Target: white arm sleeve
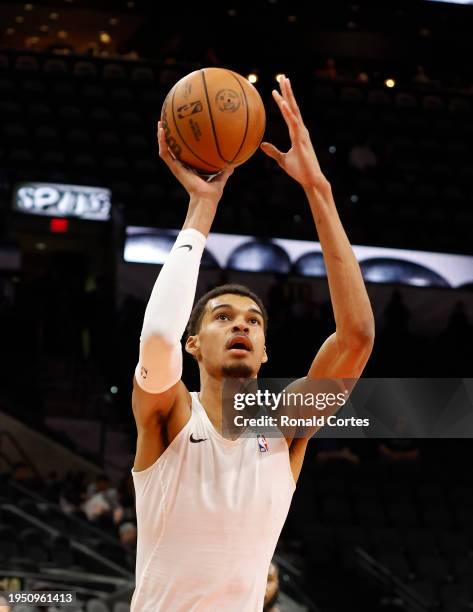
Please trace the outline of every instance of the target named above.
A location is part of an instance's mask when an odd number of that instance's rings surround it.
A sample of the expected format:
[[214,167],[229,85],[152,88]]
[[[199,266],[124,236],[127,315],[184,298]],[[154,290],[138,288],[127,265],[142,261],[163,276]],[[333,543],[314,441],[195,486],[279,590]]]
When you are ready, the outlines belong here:
[[207,238],[196,229],[190,228],[181,231],[158,276],[146,308],[140,340],[139,361],[135,370],[136,381],[143,390],[152,393],[164,392],[180,380],[182,373],[182,351],[180,341],[188,322],[194,301],[201,258]]

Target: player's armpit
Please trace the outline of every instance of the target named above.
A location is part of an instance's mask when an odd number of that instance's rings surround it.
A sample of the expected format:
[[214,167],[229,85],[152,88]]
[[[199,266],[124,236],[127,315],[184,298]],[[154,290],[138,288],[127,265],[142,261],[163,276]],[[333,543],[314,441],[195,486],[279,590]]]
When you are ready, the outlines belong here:
[[139,429],[153,428],[156,424],[157,419],[163,420],[168,418],[173,406],[176,401],[180,386],[184,386],[181,380],[180,380],[164,392],[158,393],[150,393],[143,390],[137,382],[134,376],[133,386],[132,403],[132,408],[138,430]]

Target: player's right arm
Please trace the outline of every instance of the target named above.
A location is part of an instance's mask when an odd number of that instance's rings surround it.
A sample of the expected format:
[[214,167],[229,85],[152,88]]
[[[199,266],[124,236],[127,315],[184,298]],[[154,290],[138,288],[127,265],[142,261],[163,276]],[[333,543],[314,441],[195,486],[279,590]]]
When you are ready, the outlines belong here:
[[134,467],[137,471],[145,469],[155,461],[189,418],[188,393],[182,381],[182,350],[180,342],[189,318],[194,300],[201,257],[226,181],[232,172],[230,168],[208,183],[171,157],[166,144],[162,128],[158,125],[158,137],[161,157],[187,191],[190,197],[188,211],[183,227],[158,276],[146,308],[140,342],[139,360],[135,370],[133,389],[132,406],[138,432],[137,450]]

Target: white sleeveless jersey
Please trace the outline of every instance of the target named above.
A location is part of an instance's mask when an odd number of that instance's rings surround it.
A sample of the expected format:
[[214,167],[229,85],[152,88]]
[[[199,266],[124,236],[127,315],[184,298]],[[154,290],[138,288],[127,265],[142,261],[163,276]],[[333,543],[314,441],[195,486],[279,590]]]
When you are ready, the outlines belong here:
[[295,490],[295,482],[291,471],[287,444],[284,437],[276,438],[241,437],[233,441],[223,438],[212,425],[195,392],[193,394],[190,420],[152,466],[138,472],[132,469],[135,489],[138,530],[135,589],[131,604],[131,612],[258,612],[262,610],[269,566]]

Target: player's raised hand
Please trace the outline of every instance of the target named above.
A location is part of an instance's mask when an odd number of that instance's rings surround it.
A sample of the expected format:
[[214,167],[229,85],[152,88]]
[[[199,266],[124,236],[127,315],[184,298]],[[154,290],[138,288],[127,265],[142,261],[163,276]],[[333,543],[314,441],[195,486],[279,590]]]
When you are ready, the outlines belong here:
[[163,160],[177,179],[187,191],[190,197],[203,199],[218,203],[223,193],[224,187],[229,177],[233,172],[233,167],[227,168],[208,181],[199,176],[196,172],[188,168],[179,161],[173,157],[168,147],[161,121],[158,121],[158,133],[159,155]]
[[312,187],[320,189],[327,186],[328,182],[322,172],[314,150],[308,130],[304,123],[289,80],[283,74],[279,82],[281,93],[276,90],[272,92],[274,98],[288,127],[291,141],[291,148],[286,153],[282,152],[272,144],[264,142],[260,145],[264,153],[276,160],[279,166],[306,189]]

